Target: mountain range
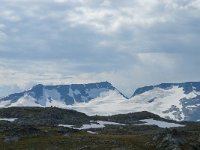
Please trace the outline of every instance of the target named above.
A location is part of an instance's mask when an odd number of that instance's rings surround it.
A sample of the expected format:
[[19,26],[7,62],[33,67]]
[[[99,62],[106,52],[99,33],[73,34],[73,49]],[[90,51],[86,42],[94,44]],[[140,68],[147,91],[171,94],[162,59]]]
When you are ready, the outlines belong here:
[[73,109],[87,114],[88,115],[103,115],[105,116],[119,114],[124,114],[128,113],[135,112],[147,111],[158,115],[165,118],[180,121],[200,121],[200,82],[172,83],[163,83],[158,85],[152,86],[147,86],[137,89],[129,99],[124,95],[116,88],[112,84],[108,82],[101,82],[97,83],[80,84],[62,85],[44,85],[40,84],[33,87],[29,90],[19,93],[15,93],[8,96],[0,99],[0,108],[9,107],[28,107],[26,106],[33,107],[56,107],[69,109]]

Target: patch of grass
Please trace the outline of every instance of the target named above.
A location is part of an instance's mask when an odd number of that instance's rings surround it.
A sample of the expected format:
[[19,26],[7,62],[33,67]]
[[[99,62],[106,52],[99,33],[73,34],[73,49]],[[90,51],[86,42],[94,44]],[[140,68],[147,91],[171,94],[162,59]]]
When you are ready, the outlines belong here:
[[18,142],[12,143],[4,143],[1,139],[0,144],[1,150],[57,150],[55,149],[62,150],[66,150],[87,149],[93,149],[100,150],[115,149],[119,148],[124,149],[130,149],[130,150],[134,149],[143,150],[147,149],[151,150],[155,149],[155,147],[145,144],[150,140],[149,138],[151,137],[145,136],[123,135],[92,135],[85,133],[77,133],[72,135],[66,136],[46,136],[27,138],[20,139]]

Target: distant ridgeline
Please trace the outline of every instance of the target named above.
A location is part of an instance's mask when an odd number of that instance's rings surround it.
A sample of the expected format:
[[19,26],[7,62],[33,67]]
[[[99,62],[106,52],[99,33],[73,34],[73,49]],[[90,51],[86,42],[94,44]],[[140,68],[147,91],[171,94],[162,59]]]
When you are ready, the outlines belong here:
[[102,115],[107,115],[122,114],[132,112],[148,111],[169,119],[179,120],[185,120],[200,121],[200,82],[172,83],[163,83],[159,85],[151,86],[147,86],[140,88],[138,88],[130,98],[126,97],[109,82],[100,82],[98,83],[81,84],[61,85],[42,85],[40,84],[35,86],[31,89],[20,93],[16,93],[0,99],[0,107],[32,106],[37,107],[49,107],[54,106],[62,108],[67,108],[74,109],[78,111],[83,112],[89,115],[93,115],[97,114]]
[[[82,84],[62,85],[47,85],[47,86],[40,84],[35,86],[31,89],[30,90],[19,93],[12,94],[6,97],[1,99],[1,101],[11,101],[11,103],[15,103],[22,98],[30,98],[35,99],[36,103],[42,106],[46,106],[49,101],[49,105],[52,101],[57,100],[62,101],[63,103],[67,105],[71,105],[77,103],[88,102],[93,99],[99,97],[101,93],[110,91],[119,91],[108,82],[101,82],[99,83]],[[122,96],[123,94],[119,92]]]

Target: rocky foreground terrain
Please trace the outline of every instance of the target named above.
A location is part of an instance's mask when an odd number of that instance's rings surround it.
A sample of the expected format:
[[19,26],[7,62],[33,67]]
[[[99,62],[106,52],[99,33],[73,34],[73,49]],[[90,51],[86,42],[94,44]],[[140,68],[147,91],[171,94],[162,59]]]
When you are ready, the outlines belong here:
[[[154,150],[200,150],[200,123],[196,122],[178,122],[165,119],[151,113],[147,112],[134,113],[110,116],[88,116],[82,113],[77,112],[73,110],[67,110],[53,107],[47,108],[39,108],[24,107],[20,108],[8,108],[0,109],[0,148],[3,150],[20,150],[24,149],[31,150],[88,150],[92,149],[99,150],[105,149],[106,150],[147,150],[145,149]],[[155,121],[151,126],[148,121],[148,120]]]

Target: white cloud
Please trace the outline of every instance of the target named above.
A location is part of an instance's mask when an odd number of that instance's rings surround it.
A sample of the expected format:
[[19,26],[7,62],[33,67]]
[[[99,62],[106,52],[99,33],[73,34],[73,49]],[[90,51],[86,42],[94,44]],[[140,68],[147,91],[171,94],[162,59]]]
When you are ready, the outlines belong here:
[[100,6],[109,7],[111,5],[111,1],[109,0],[104,0],[100,5]]
[[200,10],[200,0],[193,0],[189,5],[189,6],[197,9]]
[[[7,36],[4,32],[0,31],[0,44],[4,42],[5,42],[5,41],[7,37]],[[1,51],[1,50],[0,49],[0,51]]]
[[85,2],[83,1],[87,2],[89,0],[54,0],[54,2],[61,3],[68,3],[79,4],[83,4]]
[[152,68],[154,65],[154,67],[159,66],[164,68],[165,69],[171,68],[171,69],[175,67],[176,67],[176,63],[173,57],[173,55],[165,53],[141,53],[137,54],[137,55],[139,59],[139,61],[140,61],[144,64],[150,66],[151,64]]
[[83,25],[90,26],[97,30],[98,32],[105,33],[109,33],[116,32],[121,28],[127,27],[131,28],[138,27],[149,27],[157,23],[163,23],[167,22],[169,18],[166,17],[166,14],[158,15],[154,13],[154,9],[159,6],[160,3],[157,1],[137,1],[132,5],[123,7],[119,7],[115,8],[111,7],[114,2],[115,1],[109,1],[109,5],[110,7],[101,7],[101,5],[98,7],[78,6],[71,10],[68,14],[66,20],[73,26]]
[[4,29],[5,27],[5,25],[4,24],[0,24],[0,30]]
[[17,15],[16,14],[14,11],[10,10],[5,10],[7,11],[1,11],[0,16],[0,18],[6,19],[6,20],[14,22],[17,22],[21,20],[21,18]]
[[131,93],[133,89],[140,86],[162,82],[171,82],[195,80],[200,79],[198,75],[199,53],[200,23],[199,0],[127,0],[125,1],[119,0],[30,0],[1,0],[0,11],[0,83],[6,85],[16,84],[22,87],[40,82],[49,84],[106,80],[110,81],[121,90]]

